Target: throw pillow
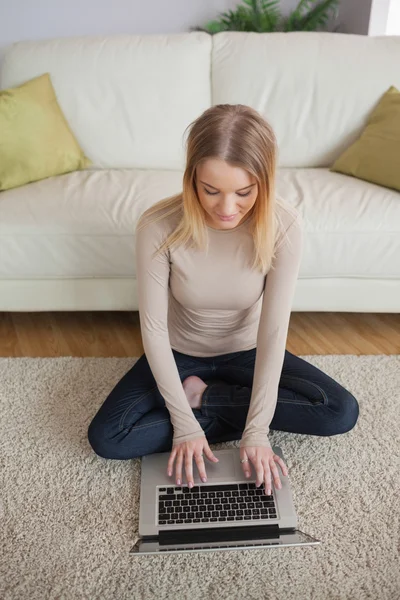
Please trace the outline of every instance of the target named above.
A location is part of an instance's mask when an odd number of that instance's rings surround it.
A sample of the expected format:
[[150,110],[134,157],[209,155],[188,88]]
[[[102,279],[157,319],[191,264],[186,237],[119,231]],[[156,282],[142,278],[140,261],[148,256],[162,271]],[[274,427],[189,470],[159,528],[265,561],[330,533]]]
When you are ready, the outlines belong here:
[[92,162],[85,156],[67,122],[57,100],[49,72],[28,81],[17,87],[0,90],[0,191],[20,186],[30,182],[88,167]]
[[400,91],[392,85],[382,97],[376,107],[368,118],[366,126],[358,140],[349,147],[334,163],[330,170],[346,174],[386,187],[400,190]]

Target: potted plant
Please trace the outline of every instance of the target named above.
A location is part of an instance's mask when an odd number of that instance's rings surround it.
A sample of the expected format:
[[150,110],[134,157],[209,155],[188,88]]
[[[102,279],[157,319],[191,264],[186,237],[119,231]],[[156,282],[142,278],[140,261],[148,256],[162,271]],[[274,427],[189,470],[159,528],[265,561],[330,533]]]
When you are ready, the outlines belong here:
[[[279,6],[281,0],[242,0],[241,4],[235,9],[220,14],[220,18],[209,22],[203,27],[192,27],[192,31],[203,31],[210,34],[214,34],[223,31],[273,32],[306,31],[314,31],[325,27],[331,17],[337,18],[340,0],[300,0],[296,8],[287,16],[283,16]],[[338,29],[338,24],[334,30]]]

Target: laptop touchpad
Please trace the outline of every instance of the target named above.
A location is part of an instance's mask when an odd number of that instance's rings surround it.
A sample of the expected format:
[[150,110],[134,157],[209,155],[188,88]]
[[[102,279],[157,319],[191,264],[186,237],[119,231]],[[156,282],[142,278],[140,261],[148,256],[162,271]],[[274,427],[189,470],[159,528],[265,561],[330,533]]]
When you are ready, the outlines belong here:
[[[212,462],[207,458],[204,460],[207,477],[207,482],[211,480],[216,480],[220,481],[225,478],[230,479],[235,478],[235,473],[234,458],[231,453],[218,453],[218,451],[214,451],[214,453],[219,459],[219,463]],[[201,481],[199,476],[196,472],[196,480]],[[195,472],[197,466],[193,465],[193,471]]]

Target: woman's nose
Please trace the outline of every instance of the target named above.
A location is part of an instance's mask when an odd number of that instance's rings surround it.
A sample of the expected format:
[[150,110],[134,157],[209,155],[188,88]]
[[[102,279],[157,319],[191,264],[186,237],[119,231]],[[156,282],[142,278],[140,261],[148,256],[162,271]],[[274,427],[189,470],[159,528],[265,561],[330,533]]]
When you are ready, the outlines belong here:
[[232,204],[226,203],[222,205],[219,208],[218,212],[223,215],[227,215],[228,216],[236,213],[237,212],[237,208],[235,204]]

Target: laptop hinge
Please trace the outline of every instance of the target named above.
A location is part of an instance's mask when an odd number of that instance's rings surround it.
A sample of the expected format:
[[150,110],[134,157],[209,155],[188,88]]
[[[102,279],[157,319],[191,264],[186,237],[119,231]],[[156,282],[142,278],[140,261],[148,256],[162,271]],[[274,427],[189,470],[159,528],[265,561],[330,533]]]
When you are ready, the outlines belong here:
[[229,527],[222,527],[194,529],[164,530],[159,530],[159,545],[165,545],[171,544],[222,541],[236,541],[248,539],[252,540],[273,537],[279,538],[280,530],[278,524],[271,524],[267,525],[256,525]]

